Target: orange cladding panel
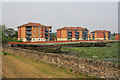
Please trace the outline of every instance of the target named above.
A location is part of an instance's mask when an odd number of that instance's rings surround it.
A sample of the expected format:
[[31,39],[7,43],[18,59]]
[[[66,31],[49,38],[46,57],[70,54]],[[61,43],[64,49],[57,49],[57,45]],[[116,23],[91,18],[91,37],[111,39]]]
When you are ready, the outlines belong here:
[[21,27],[21,38],[26,38],[26,27]]
[[61,38],[67,38],[67,30],[61,30]]

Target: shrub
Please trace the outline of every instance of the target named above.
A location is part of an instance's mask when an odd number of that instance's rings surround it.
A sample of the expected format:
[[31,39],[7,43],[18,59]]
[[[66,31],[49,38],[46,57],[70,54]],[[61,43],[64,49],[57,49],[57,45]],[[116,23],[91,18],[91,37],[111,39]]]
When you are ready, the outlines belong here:
[[74,70],[70,69],[71,72]]
[[23,39],[19,39],[18,42],[23,42]]

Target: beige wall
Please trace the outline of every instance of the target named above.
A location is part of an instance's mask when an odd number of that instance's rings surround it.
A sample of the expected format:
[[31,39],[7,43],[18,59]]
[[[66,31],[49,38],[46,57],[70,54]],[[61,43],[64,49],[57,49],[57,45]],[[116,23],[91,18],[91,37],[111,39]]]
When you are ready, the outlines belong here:
[[57,38],[57,41],[67,41],[67,38]]
[[26,42],[28,40],[25,38],[18,38],[18,42],[20,39],[23,39],[23,42]]

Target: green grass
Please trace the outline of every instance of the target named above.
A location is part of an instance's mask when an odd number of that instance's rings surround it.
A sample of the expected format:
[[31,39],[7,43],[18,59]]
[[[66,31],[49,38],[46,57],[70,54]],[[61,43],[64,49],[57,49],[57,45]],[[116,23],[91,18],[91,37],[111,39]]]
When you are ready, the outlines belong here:
[[2,55],[15,55],[13,54],[12,54],[5,52],[2,51]]
[[[73,51],[76,53],[71,54],[76,56],[79,57],[90,58],[94,60],[99,59],[97,60],[107,59],[105,58],[109,58],[118,59],[116,58],[120,57],[119,55],[118,57],[118,49],[119,51],[118,46],[120,47],[120,44],[119,46],[117,41],[116,43],[109,43],[107,44],[108,46],[104,47],[69,47],[65,48],[67,47],[62,47],[61,50],[69,51]],[[116,60],[112,61],[114,60],[109,60],[116,63],[118,63],[118,61],[114,61]],[[109,46],[110,46],[111,47],[107,47]],[[69,56],[69,53],[68,54]]]

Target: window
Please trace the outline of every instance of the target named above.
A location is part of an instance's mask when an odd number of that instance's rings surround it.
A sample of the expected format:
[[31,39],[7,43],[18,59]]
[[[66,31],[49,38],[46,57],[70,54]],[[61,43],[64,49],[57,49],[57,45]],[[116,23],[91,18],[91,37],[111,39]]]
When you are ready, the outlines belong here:
[[35,35],[32,36],[35,37]]
[[35,29],[35,26],[33,26],[33,29]]
[[41,32],[42,34],[42,31]]
[[42,32],[45,33],[45,32],[46,31]]
[[42,35],[41,36],[42,38]]
[[40,33],[40,32],[41,31],[37,32]]
[[37,36],[40,37],[40,35]]
[[42,36],[45,37],[45,35]]
[[38,39],[39,41],[41,40],[39,39]]
[[35,40],[34,38],[33,40]]
[[40,30],[40,27],[39,28]]
[[35,33],[35,31],[32,32]]

